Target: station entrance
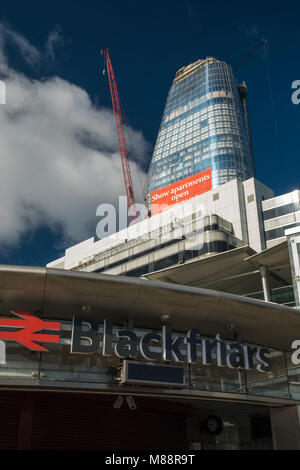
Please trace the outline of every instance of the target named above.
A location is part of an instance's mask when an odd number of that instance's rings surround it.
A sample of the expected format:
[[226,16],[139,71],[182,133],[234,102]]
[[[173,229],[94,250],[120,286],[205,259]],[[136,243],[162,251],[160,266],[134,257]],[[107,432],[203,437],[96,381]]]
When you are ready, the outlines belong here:
[[186,450],[251,449],[272,449],[272,441],[269,408],[260,406],[215,401],[162,399],[152,397],[87,393],[24,391],[2,390],[0,394],[0,449],[52,449],[131,450],[182,451]]

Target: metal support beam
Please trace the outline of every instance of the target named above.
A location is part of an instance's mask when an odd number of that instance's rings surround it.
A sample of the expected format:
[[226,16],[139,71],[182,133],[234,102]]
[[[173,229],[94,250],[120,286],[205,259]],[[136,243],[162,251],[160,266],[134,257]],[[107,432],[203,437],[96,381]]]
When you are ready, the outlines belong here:
[[270,408],[271,425],[272,429],[273,446],[274,450],[300,450],[300,431],[299,406],[288,406],[290,407]]
[[300,227],[298,226],[291,229],[286,230],[285,233],[288,243],[289,254],[291,269],[292,278],[294,287],[295,299],[296,308],[300,310]]
[[270,291],[268,275],[268,270],[266,266],[260,266],[259,268],[260,270],[262,282],[262,284],[264,295],[264,299],[266,302],[270,302]]

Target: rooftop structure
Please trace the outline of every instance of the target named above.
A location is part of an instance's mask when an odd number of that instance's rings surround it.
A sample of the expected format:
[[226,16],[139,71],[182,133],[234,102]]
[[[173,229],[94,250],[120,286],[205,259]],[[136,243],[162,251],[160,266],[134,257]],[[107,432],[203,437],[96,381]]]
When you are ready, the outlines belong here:
[[273,196],[273,191],[252,177],[244,183],[236,179],[226,183],[218,188],[171,207],[165,211],[128,227],[101,240],[95,240],[94,237],[67,249],[64,257],[49,263],[47,266],[81,270],[91,272],[106,272],[110,274],[123,274],[138,276],[189,260],[193,258],[202,258],[248,244],[255,252],[265,249],[263,227],[261,217],[261,199]]

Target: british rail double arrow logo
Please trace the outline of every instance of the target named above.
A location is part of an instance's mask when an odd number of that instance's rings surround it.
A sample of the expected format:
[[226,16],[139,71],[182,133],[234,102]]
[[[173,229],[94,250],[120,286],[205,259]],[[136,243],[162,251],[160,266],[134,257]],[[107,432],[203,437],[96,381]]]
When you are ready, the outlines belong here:
[[[50,330],[59,331],[61,327],[61,322],[51,322],[42,320],[26,312],[18,311],[10,311],[22,319],[6,318],[0,318],[0,339],[16,341],[32,351],[49,351],[44,347],[36,343],[39,342],[59,343],[60,334],[51,334],[40,332],[43,330]],[[17,331],[3,331],[4,328],[9,329],[11,328]]]

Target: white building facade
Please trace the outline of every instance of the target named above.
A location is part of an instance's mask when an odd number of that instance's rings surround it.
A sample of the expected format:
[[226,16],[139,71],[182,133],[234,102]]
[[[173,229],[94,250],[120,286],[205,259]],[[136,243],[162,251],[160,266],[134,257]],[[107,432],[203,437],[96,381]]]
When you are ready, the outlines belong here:
[[163,212],[130,226],[99,241],[92,237],[65,250],[65,256],[48,264],[49,267],[77,270],[104,272],[111,274],[124,274],[138,276],[198,257],[203,257],[222,252],[245,245],[258,252],[266,248],[264,236],[261,207],[261,202],[265,199],[273,197],[273,191],[254,178],[242,182],[236,179],[231,181],[183,203],[178,204]]

